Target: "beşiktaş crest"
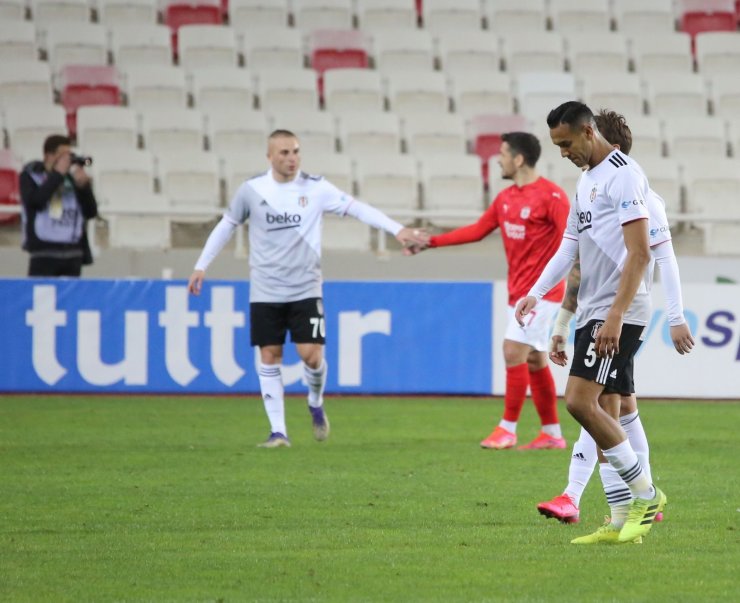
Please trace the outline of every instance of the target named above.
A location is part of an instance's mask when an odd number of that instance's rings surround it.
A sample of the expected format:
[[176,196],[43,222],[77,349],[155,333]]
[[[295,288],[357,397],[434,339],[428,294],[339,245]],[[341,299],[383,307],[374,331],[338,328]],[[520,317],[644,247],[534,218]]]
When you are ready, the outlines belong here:
[[306,196],[300,196],[298,199],[298,204],[302,207],[306,207],[308,204],[308,197]]
[[594,186],[591,191],[590,196],[590,200],[592,203],[595,199],[597,195],[597,186]]
[[603,325],[603,322],[596,322],[592,328],[591,335],[591,339],[595,339],[597,334],[599,330]]

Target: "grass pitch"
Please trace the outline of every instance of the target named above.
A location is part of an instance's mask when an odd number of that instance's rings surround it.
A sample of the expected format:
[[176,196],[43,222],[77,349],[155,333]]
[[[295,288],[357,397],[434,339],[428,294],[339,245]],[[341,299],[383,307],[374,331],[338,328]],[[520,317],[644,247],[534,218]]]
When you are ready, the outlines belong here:
[[[738,539],[739,493],[737,474],[740,404],[642,402],[641,415],[651,441],[654,477],[669,498],[665,521],[654,528],[642,545],[575,547],[569,539],[593,531],[608,511],[596,472],[583,500],[581,524],[565,526],[537,515],[535,504],[560,493],[565,484],[570,451],[484,451],[477,446],[501,414],[501,400],[442,398],[330,398],[326,404],[334,432],[326,443],[313,442],[304,400],[290,399],[287,404],[292,449],[256,449],[269,431],[259,398],[3,396],[0,400],[0,601],[416,601],[736,601],[740,592]],[[527,441],[536,434],[536,417],[529,401],[519,427],[520,440]],[[569,447],[578,431],[565,410],[560,411]]]

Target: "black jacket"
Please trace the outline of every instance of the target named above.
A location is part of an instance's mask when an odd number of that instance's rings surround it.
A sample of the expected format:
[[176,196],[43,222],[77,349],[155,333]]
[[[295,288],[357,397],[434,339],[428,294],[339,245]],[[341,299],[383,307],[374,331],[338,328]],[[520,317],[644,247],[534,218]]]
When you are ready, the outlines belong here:
[[25,233],[23,249],[32,253],[35,251],[64,250],[80,247],[83,253],[83,264],[92,264],[92,256],[85,226],[86,221],[98,216],[97,203],[90,185],[79,187],[73,182],[75,193],[83,218],[83,226],[80,240],[76,243],[63,243],[44,241],[37,236],[34,227],[36,214],[46,210],[51,199],[55,192],[68,177],[55,171],[50,172],[44,183],[38,186],[30,174],[45,171],[44,164],[38,160],[27,164],[21,173],[19,179],[20,193],[25,215],[24,222]]

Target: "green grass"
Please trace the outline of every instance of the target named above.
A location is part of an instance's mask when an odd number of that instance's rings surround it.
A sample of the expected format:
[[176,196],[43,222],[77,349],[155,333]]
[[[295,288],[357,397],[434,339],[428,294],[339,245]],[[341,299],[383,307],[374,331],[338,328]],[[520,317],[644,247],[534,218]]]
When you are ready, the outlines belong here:
[[[483,399],[339,398],[326,402],[334,429],[330,440],[320,445],[311,439],[309,416],[301,399],[288,400],[288,421],[293,449],[255,449],[268,430],[260,399],[188,397],[3,397],[0,401],[0,601],[554,601],[738,601],[738,432],[740,405],[729,403],[642,403],[641,414],[651,440],[654,476],[669,498],[665,521],[655,527],[642,546],[576,547],[569,540],[597,528],[607,510],[596,474],[584,497],[581,524],[568,527],[537,515],[534,504],[561,492],[566,480],[569,451],[482,451],[477,445],[501,413],[501,402]],[[518,431],[524,441],[536,435],[536,416],[528,402]],[[578,431],[563,409],[561,415],[569,445]]]

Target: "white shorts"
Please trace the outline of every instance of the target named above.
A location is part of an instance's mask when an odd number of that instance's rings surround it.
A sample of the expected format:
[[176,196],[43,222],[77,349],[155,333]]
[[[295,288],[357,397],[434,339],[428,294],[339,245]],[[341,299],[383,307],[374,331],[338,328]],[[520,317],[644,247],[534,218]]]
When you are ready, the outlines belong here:
[[508,323],[505,335],[505,339],[526,344],[541,352],[548,352],[550,348],[550,338],[553,322],[561,306],[559,302],[541,300],[536,304],[535,308],[525,319],[525,325],[521,327],[514,317],[514,307],[508,306]]

